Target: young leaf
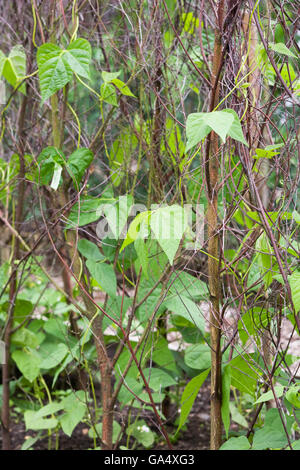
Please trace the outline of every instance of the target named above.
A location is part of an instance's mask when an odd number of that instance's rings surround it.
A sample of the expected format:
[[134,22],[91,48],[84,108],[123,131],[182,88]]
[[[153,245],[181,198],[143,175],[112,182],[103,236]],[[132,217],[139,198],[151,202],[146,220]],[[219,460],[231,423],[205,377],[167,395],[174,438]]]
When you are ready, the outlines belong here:
[[138,420],[131,425],[127,428],[126,432],[129,436],[132,435],[144,448],[148,448],[152,446],[154,442],[155,435],[150,429],[144,420]]
[[111,84],[112,83],[118,88],[122,95],[134,97],[136,96],[131,92],[129,88],[124,82],[117,78],[115,78],[111,80]]
[[117,96],[115,88],[112,84],[108,83],[103,83],[100,88],[101,98],[108,103],[114,106],[118,106]]
[[155,238],[167,256],[170,263],[172,265],[181,240],[185,231],[188,227],[188,222],[185,210],[181,207],[175,204],[175,205],[159,208],[151,212],[150,225],[152,231]]
[[300,408],[300,383],[290,386],[286,393],[285,397],[294,407],[299,408]]
[[121,71],[115,72],[110,72],[102,71],[102,77],[105,83],[109,83],[113,80],[117,78],[121,73]]
[[62,166],[57,163],[55,163],[54,166],[53,174],[51,183],[50,187],[54,190],[56,191],[60,183],[61,175],[63,168]]
[[[65,165],[66,158],[63,153],[63,152],[54,147],[50,146],[42,150],[37,160],[38,164],[38,168],[36,172],[36,178],[39,183],[45,185],[50,185],[56,190],[60,182],[60,176],[62,167]],[[54,174],[56,170],[56,176]]]
[[[5,56],[1,54],[0,59],[0,72],[2,66],[2,74],[11,85],[15,88],[23,77],[26,75],[26,57],[25,52],[22,46],[18,45],[12,48],[7,58],[4,59]],[[23,84],[17,89],[25,94],[25,84]]]
[[222,141],[225,142],[225,140],[228,135],[234,139],[241,142],[246,145],[248,145],[244,137],[239,119],[234,110],[228,109],[223,109],[225,110],[206,113],[193,113],[188,116],[186,126],[187,143],[186,152],[199,143],[212,131],[219,135]]

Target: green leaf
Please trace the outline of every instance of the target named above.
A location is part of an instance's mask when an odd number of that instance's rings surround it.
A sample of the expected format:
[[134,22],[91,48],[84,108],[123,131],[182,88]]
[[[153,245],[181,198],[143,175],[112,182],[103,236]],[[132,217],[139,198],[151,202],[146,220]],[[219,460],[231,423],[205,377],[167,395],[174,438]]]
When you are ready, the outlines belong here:
[[146,224],[146,227],[149,223],[149,220],[151,215],[151,211],[146,211],[139,213],[134,219],[129,226],[127,233],[120,250],[120,253],[129,245],[135,241],[140,235],[141,228],[144,234],[144,230]]
[[186,348],[185,352],[184,357],[185,364],[189,367],[193,369],[197,369],[201,370],[210,368],[211,362],[211,351],[208,345],[204,344],[195,344]]
[[249,450],[251,446],[248,440],[245,436],[240,436],[238,437],[233,437],[228,440],[221,446],[219,450]]
[[27,349],[21,350],[17,350],[12,353],[12,359],[16,362],[17,366],[24,376],[29,382],[33,382],[38,376],[40,372],[40,363],[41,361],[38,355],[33,351]]
[[230,361],[231,371],[231,385],[235,387],[242,392],[248,393],[253,396],[255,396],[256,389],[257,385],[257,380],[259,379],[260,375],[259,371],[254,366],[251,354],[246,354],[242,356],[239,355]]
[[300,439],[297,440],[292,443],[292,446],[293,450],[300,450]]
[[239,119],[235,111],[228,109],[220,111],[216,111],[208,113],[193,113],[188,116],[186,126],[186,132],[187,140],[186,151],[190,150],[193,147],[198,144],[212,131],[218,134],[224,143],[227,135],[228,135],[234,139],[239,141],[247,145],[244,137]]
[[[259,398],[259,399],[254,402],[254,404],[256,404],[269,401],[274,399],[273,391],[271,390],[270,390],[267,392],[262,394]],[[283,395],[284,391],[284,386],[278,385],[280,386],[275,386],[274,389],[276,396],[279,398]]]
[[[2,70],[2,74],[11,85],[15,88],[23,77],[26,75],[26,57],[24,49],[21,45],[15,45],[11,50],[8,57],[4,61],[4,57],[3,52],[0,57],[0,72]],[[23,84],[17,89],[25,94],[25,84]]]
[[199,306],[187,297],[180,295],[168,297],[163,303],[166,308],[178,316],[180,316],[186,319],[190,322],[201,331],[203,335],[205,331],[205,321],[203,315]]
[[249,146],[248,145],[247,141],[246,141],[243,133],[241,124],[239,118],[237,114],[234,110],[230,109],[225,109],[221,112],[226,113],[230,113],[233,117],[234,119],[230,127],[228,134],[231,138],[240,142],[247,146]]
[[174,356],[171,350],[169,349],[167,340],[162,336],[161,335],[155,343],[152,354],[152,359],[156,364],[162,368],[175,372],[177,371],[177,369],[175,361]]
[[93,152],[87,148],[79,148],[70,155],[66,164],[66,167],[70,175],[74,182],[76,188],[80,184],[83,176],[85,172],[92,162],[94,157]]
[[94,243],[84,238],[79,240],[77,246],[78,250],[81,254],[83,256],[88,259],[91,259],[96,262],[102,260],[106,259],[105,258],[101,253],[97,245]]
[[80,227],[99,220],[102,214],[101,207],[102,206],[107,203],[114,200],[113,198],[109,199],[104,197],[102,198],[88,198],[82,197],[79,204],[77,203],[73,206],[70,212],[68,220],[65,228],[68,229],[73,228]]
[[131,195],[122,195],[124,196],[119,196],[118,201],[114,201],[114,204],[108,204],[103,206],[103,211],[105,215],[107,221],[115,239],[119,239],[124,232],[127,227],[127,221],[130,214],[131,208],[133,203],[133,199]]
[[150,225],[152,231],[155,238],[167,256],[170,263],[172,265],[181,240],[185,231],[188,227],[188,223],[186,211],[178,205],[175,204],[167,207],[161,207],[151,212]]
[[[265,418],[265,422],[263,428],[256,431],[254,435],[252,448],[255,450],[274,449],[280,449],[286,446],[288,443],[287,437],[278,410],[274,408],[267,411]],[[285,416],[284,418],[286,421],[286,428],[289,434],[293,422],[293,418],[289,416]]]
[[27,410],[24,414],[24,417],[26,429],[37,430],[49,429],[53,429],[57,426],[58,422],[56,418],[37,418],[36,416],[37,412],[31,410]]
[[31,437],[27,438],[23,444],[22,445],[21,450],[27,450],[31,449],[31,448],[41,437],[41,432],[39,432],[35,437]]
[[[288,276],[288,281],[290,285],[292,297],[292,300],[297,314],[300,310],[300,271],[295,271],[295,272]],[[273,277],[284,285],[284,279],[283,281],[282,275],[277,274],[277,275]]]
[[290,386],[285,395],[285,397],[294,407],[299,408],[300,408],[300,383]]
[[135,96],[131,91],[127,85],[125,85],[125,83],[119,79],[117,78],[115,78],[111,80],[111,84],[112,83],[118,88],[122,95],[133,97],[135,97]]
[[101,98],[108,103],[114,106],[118,106],[117,96],[115,88],[112,84],[108,83],[103,83],[100,88]]
[[57,45],[50,43],[46,43],[38,48],[37,55],[37,60],[39,77],[42,99],[42,103],[67,84],[72,79],[72,70],[68,64],[64,59],[64,51],[60,49]]
[[19,346],[26,346],[34,349],[38,346],[39,342],[37,335],[28,329],[24,327],[23,327],[19,329],[11,336],[11,342],[16,345]]
[[145,377],[149,384],[150,388],[157,392],[159,392],[164,388],[174,385],[177,383],[175,379],[170,375],[166,372],[161,369],[152,367],[154,368],[148,368],[143,371]]
[[176,434],[185,423],[187,419],[197,396],[201,387],[206,379],[211,369],[207,369],[200,374],[193,378],[186,386],[183,392],[181,399],[181,408],[179,424],[178,428]]
[[108,83],[117,78],[121,73],[121,71],[115,72],[110,72],[102,71],[102,77],[105,83]]
[[49,146],[42,150],[37,160],[38,166],[36,173],[36,178],[39,183],[45,185],[49,185],[53,183],[53,178],[55,182],[54,187],[58,187],[60,181],[60,177],[57,181],[57,174],[54,179],[54,173],[57,168],[59,173],[61,173],[61,169],[65,164],[66,158],[62,151],[52,146]]
[[245,428],[248,428],[248,423],[244,416],[243,416],[233,402],[229,402],[229,406],[232,420],[233,421],[241,426]]
[[147,275],[148,267],[148,257],[147,246],[143,239],[139,237],[138,236],[134,242],[134,246],[138,256],[141,266],[143,270],[143,274],[144,274],[147,279],[148,277],[148,273]]
[[63,399],[62,403],[65,413],[59,417],[59,421],[65,434],[71,436],[75,428],[82,420],[86,412],[85,394],[83,391],[79,391],[71,394]]
[[65,52],[64,59],[68,64],[73,72],[85,78],[90,79],[90,72],[89,67],[92,55],[91,44],[85,39],[79,38],[74,41],[70,43]]
[[131,377],[126,377],[125,380],[126,386],[122,385],[118,395],[118,399],[122,406],[126,405],[130,401],[135,398],[134,397],[133,393],[138,396],[140,396],[140,395],[143,390],[143,383],[137,381],[135,378]]
[[288,56],[293,58],[297,58],[297,56],[291,51],[290,51],[284,43],[278,42],[280,43],[269,43],[269,48],[275,52]]
[[5,54],[0,50],[0,78],[2,75],[3,69],[5,64],[6,58]]
[[228,440],[228,435],[230,424],[230,396],[231,374],[231,369],[229,365],[223,368],[222,373],[222,398],[221,411],[222,419],[224,426],[226,437]]
[[97,262],[89,258],[86,263],[91,275],[97,282],[100,285],[101,289],[109,295],[115,297],[116,295],[116,291],[117,285],[116,276],[112,265],[105,263],[101,262]]
[[207,284],[186,272],[174,271],[171,276],[167,287],[170,293],[176,296],[181,296],[188,297],[194,300],[207,299],[209,294]]
[[56,343],[45,340],[42,344],[39,350],[39,354],[41,358],[40,368],[48,370],[53,368],[60,364],[68,353],[68,346],[63,343]]
[[43,418],[49,415],[54,414],[58,411],[62,410],[64,408],[63,407],[62,403],[54,402],[52,402],[42,407],[38,410],[34,412],[35,414],[35,419],[39,420],[37,419]]
[[64,87],[71,80],[73,72],[85,78],[90,78],[89,65],[91,58],[91,46],[87,40],[79,38],[68,46],[66,50],[62,50],[57,45],[50,43],[46,43],[39,47],[37,53],[37,59],[42,101],[43,102],[50,97],[57,91]]

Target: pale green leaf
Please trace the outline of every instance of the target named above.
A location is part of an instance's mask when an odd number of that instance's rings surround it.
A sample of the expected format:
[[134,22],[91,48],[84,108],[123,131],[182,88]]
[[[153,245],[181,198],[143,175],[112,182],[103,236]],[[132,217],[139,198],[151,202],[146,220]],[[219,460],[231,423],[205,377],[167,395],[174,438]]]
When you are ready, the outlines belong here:
[[79,38],[72,42],[67,48],[64,55],[63,60],[67,62],[73,72],[85,78],[90,79],[90,72],[89,67],[92,55],[91,45],[86,39]]
[[121,71],[115,72],[110,72],[102,71],[102,77],[104,81],[104,82],[108,83],[117,78],[121,73]]
[[290,51],[284,43],[269,43],[269,48],[275,52],[294,58],[298,58],[297,57],[292,51]]
[[172,265],[181,240],[185,231],[188,227],[188,220],[186,212],[183,208],[175,204],[170,206],[161,207],[151,212],[150,225],[152,231],[155,238],[167,256],[170,263]]
[[[22,79],[26,74],[26,57],[24,49],[21,45],[15,45],[11,50],[8,56],[3,63],[3,56],[0,57],[1,62],[3,67],[2,69],[2,73],[6,80],[15,88]],[[23,93],[25,93],[25,84],[23,84],[17,89]]]

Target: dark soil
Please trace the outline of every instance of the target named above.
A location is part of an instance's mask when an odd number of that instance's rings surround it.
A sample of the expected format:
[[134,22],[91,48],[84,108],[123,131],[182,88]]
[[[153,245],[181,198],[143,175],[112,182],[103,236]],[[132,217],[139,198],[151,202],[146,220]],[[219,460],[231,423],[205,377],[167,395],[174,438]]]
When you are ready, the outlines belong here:
[[[192,410],[189,416],[188,422],[184,428],[179,434],[178,440],[172,444],[174,450],[209,450],[210,428],[210,402],[209,398],[210,393],[209,386],[203,386],[195,402]],[[88,435],[89,428],[86,424],[82,423],[75,428],[71,437],[66,436],[61,430],[59,434],[58,450],[85,450],[94,448],[94,442]],[[25,440],[36,435],[34,431],[26,431],[23,422],[14,422],[12,425],[12,450],[20,450]],[[32,449],[37,450],[49,450],[49,439],[47,435],[44,438],[39,440],[33,445]],[[163,438],[158,438],[152,449],[163,450],[168,448]],[[158,434],[151,418],[150,413],[141,417],[145,420],[151,429]],[[170,436],[174,435],[177,428],[176,426],[167,425],[166,428]],[[55,450],[55,436],[53,436],[50,450]],[[128,414],[124,410],[123,414]]]

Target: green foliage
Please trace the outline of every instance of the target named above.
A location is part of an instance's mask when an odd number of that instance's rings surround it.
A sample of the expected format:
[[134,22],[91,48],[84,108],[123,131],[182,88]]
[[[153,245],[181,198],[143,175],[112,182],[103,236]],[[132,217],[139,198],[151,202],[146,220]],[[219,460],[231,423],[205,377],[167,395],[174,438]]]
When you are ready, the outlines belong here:
[[216,111],[209,113],[194,113],[189,115],[187,120],[186,129],[187,140],[186,151],[190,150],[193,147],[198,144],[212,131],[216,132],[220,137],[223,142],[225,142],[226,137],[229,136],[236,140],[241,142],[246,145],[248,145],[244,137],[239,119],[236,113],[230,109],[225,109],[221,111]]
[[90,76],[89,66],[91,59],[91,46],[87,40],[80,38],[69,44],[67,48],[62,50],[60,47],[52,43],[46,43],[38,48],[37,57],[40,85],[42,98],[42,102],[46,101],[49,97],[69,83],[72,77],[73,73],[89,80]]
[[7,58],[4,53],[0,49],[0,79],[2,75],[7,81],[11,85],[15,88],[18,87],[18,90],[25,94],[25,83],[20,84],[26,75],[26,55],[24,49],[21,45],[15,45],[11,50]]

